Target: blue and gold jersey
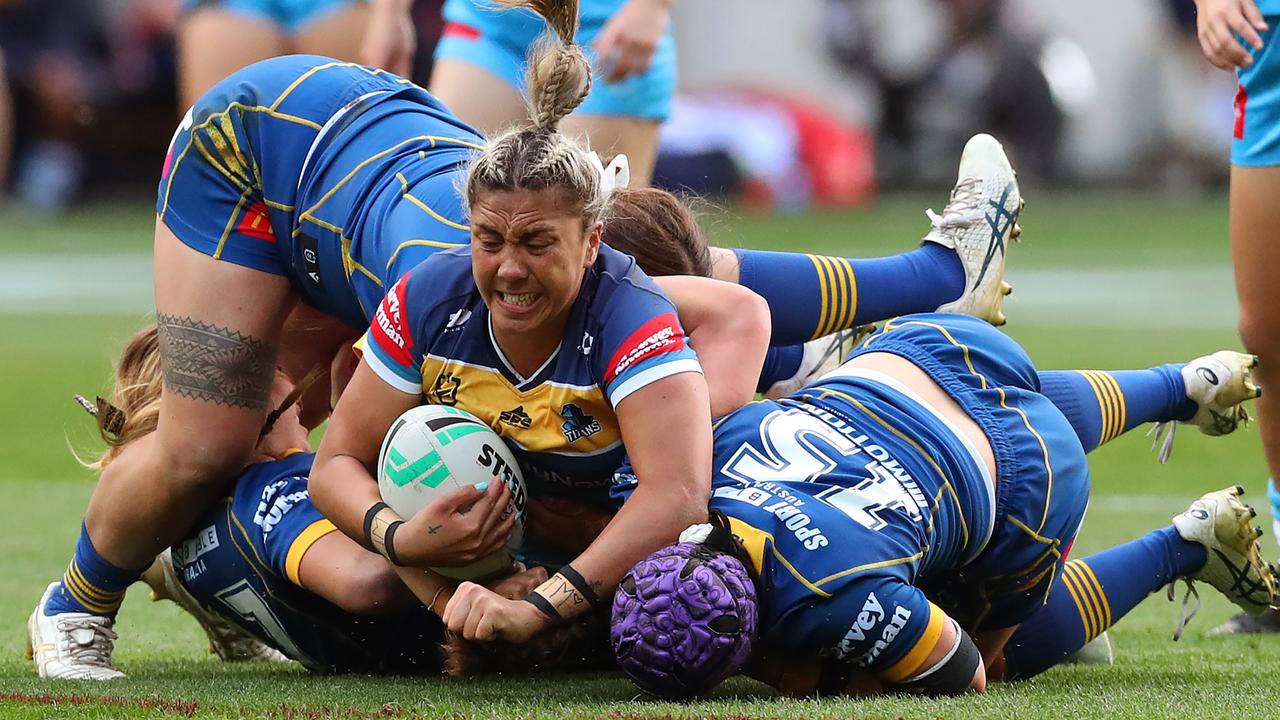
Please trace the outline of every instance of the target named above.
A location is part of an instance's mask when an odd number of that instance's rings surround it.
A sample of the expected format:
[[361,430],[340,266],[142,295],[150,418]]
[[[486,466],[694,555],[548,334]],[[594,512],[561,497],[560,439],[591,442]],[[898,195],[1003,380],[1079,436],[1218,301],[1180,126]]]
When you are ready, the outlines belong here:
[[[994,485],[975,448],[941,416],[907,388],[878,373],[829,376],[788,399],[753,403],[720,420],[715,431],[712,509],[725,513],[759,575],[761,640],[770,645],[808,655],[815,652],[859,665],[896,681],[907,678],[934,647],[945,617],[920,586],[933,576],[954,573],[981,554],[991,534],[995,512]],[[624,493],[631,480],[623,472],[617,492]]]
[[320,538],[337,529],[312,505],[306,485],[315,455],[298,451],[282,459],[250,465],[239,478],[232,495],[214,504],[195,521],[191,534],[171,547],[171,556],[180,582],[203,607],[221,616],[315,672],[350,672],[410,674],[439,671],[438,644],[444,634],[439,618],[421,606],[385,615],[360,617],[344,611],[302,587],[299,572],[303,557]]
[[193,106],[175,134],[162,173],[156,208],[161,221],[186,245],[214,258],[287,278],[305,302],[358,328],[365,328],[387,288],[410,267],[436,251],[469,242],[457,186],[467,160],[484,141],[420,86],[384,71],[322,57],[301,55],[275,58],[246,67],[216,85]]
[[513,448],[533,495],[590,489],[606,490],[624,454],[615,407],[630,394],[666,377],[683,372],[702,372],[670,301],[628,256],[603,246],[596,261],[586,272],[579,295],[572,308],[561,345],[532,377],[520,377],[507,362],[492,335],[489,314],[472,278],[470,247],[440,252],[411,271],[393,287],[377,310],[366,340],[365,360],[386,383],[406,393],[423,394],[429,403],[456,406],[479,416]]

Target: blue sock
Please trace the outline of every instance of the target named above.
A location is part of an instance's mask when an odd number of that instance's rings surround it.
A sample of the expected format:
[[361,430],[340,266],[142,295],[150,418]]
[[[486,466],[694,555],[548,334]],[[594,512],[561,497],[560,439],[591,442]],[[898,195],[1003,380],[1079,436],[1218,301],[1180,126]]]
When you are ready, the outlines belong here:
[[1111,371],[1080,370],[1076,371],[1039,371],[1041,393],[1050,399],[1069,420],[1087,453],[1142,423],[1189,419],[1196,413],[1197,405],[1187,397],[1181,373],[1182,364],[1169,364],[1145,370]]
[[1004,649],[1007,679],[1024,679],[1034,676],[1067,658],[1114,624],[1150,594],[1175,580],[1201,568],[1206,560],[1206,549],[1198,543],[1184,540],[1171,525],[1135,540],[1082,559],[1066,563],[1045,605],[1018,627]]
[[116,567],[100,556],[94,547],[83,522],[74,558],[63,577],[59,587],[52,595],[45,609],[46,615],[67,612],[89,613],[97,615],[114,616],[118,610],[127,588],[141,576],[141,571],[124,570]]
[[778,347],[770,347],[767,352],[756,391],[762,393],[778,381],[792,378],[798,373],[803,357],[803,345],[790,345]]
[[965,281],[963,266],[955,252],[934,243],[925,243],[919,249],[889,257],[870,259],[852,259],[796,253],[735,249],[740,265],[740,283],[764,297],[771,307],[774,344],[793,344],[824,336],[840,330],[909,313],[930,312],[960,296],[964,289]]

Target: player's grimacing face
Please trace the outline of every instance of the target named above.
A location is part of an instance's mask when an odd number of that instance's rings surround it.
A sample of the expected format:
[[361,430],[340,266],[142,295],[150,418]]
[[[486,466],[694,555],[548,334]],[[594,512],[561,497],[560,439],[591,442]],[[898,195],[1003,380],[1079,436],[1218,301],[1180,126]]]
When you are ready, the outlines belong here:
[[595,260],[598,252],[601,230],[600,224],[589,224],[557,188],[534,191],[489,192],[479,194],[470,209],[473,275],[482,297],[489,309],[495,333],[501,341],[523,336],[527,340],[559,341],[572,306],[577,297],[585,271]]

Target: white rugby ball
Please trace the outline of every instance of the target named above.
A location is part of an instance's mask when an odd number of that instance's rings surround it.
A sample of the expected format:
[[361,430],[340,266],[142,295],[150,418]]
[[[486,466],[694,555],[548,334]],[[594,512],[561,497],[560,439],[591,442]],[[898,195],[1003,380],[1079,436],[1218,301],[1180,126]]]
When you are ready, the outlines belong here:
[[387,433],[378,456],[378,484],[382,499],[392,510],[407,519],[431,501],[456,489],[481,482],[504,481],[512,492],[503,519],[513,512],[517,518],[508,539],[507,548],[465,566],[431,568],[442,575],[461,580],[483,580],[502,573],[511,566],[513,552],[522,545],[526,498],[525,485],[514,456],[501,438],[479,419],[465,411],[443,405],[425,405],[410,409],[396,419]]

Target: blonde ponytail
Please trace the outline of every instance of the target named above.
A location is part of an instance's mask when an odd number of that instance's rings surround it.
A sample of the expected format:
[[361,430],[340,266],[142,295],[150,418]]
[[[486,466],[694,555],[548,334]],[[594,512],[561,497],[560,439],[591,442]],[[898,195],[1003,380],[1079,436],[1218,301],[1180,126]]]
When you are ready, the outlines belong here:
[[556,132],[559,122],[580,105],[590,92],[592,81],[590,62],[574,40],[579,24],[577,0],[493,0],[504,7],[529,9],[544,17],[551,29],[531,50],[526,75],[525,101],[530,123],[528,127],[510,129],[490,140],[468,169],[464,193],[469,206],[475,204],[478,193],[496,191],[560,189],[576,202],[587,222],[597,222],[603,218],[608,200],[599,169],[587,149],[575,140]]

